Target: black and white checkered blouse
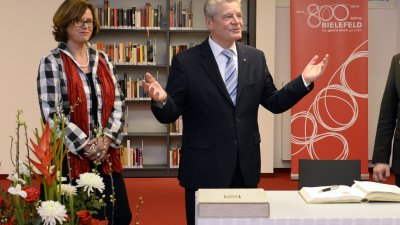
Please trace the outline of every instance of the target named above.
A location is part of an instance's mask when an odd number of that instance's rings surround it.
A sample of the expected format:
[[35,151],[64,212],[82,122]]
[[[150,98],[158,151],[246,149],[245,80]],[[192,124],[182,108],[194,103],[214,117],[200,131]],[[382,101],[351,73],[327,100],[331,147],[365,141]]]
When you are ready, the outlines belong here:
[[[65,43],[60,43],[57,48],[50,52],[41,59],[38,72],[37,83],[38,95],[42,118],[50,123],[52,128],[54,125],[54,114],[59,118],[62,112],[65,116],[65,143],[71,152],[77,154],[78,151],[84,147],[89,140],[95,137],[94,128],[100,128],[101,124],[95,124],[93,116],[89,114],[89,137],[75,124],[70,121],[70,105],[68,97],[68,90],[66,74],[64,72],[63,64],[60,53],[61,50],[77,64]],[[111,147],[118,148],[123,138],[122,130],[124,125],[125,99],[117,83],[115,68],[105,54],[94,49],[92,49],[89,44],[90,66],[97,98],[97,118],[102,118],[102,100],[101,87],[97,73],[97,66],[99,61],[99,57],[103,57],[112,75],[115,88],[115,98],[113,110],[109,119],[103,129],[103,133],[112,139]],[[82,70],[78,69],[80,77],[82,81],[87,100],[88,112],[92,111],[90,107],[92,106],[90,97],[91,91],[90,85],[85,74]]]

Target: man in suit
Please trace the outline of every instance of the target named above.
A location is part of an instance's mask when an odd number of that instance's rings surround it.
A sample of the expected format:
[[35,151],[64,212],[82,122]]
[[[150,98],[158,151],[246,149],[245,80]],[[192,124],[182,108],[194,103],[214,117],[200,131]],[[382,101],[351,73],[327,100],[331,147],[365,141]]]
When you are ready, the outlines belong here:
[[[185,190],[187,225],[194,225],[195,199],[195,191],[199,188],[256,188],[260,177],[260,137],[257,119],[259,104],[274,113],[280,113],[286,111],[295,104],[313,88],[313,81],[323,73],[328,62],[328,55],[317,65],[318,56],[314,57],[299,77],[290,82],[278,91],[267,68],[265,57],[262,51],[236,42],[242,37],[242,14],[240,6],[240,0],[207,0],[204,6],[205,20],[210,33],[209,38],[199,45],[181,53],[173,57],[170,73],[165,91],[150,73],[145,73],[146,78],[143,84],[145,91],[152,99],[152,110],[157,120],[164,124],[174,122],[181,114],[183,119],[183,132],[178,179]],[[232,73],[238,84],[226,84]]]
[[399,143],[400,137],[400,129],[397,124],[400,116],[399,102],[400,90],[400,54],[397,55],[393,56],[384,92],[381,103],[377,129],[372,160],[375,165],[373,169],[373,179],[379,182],[386,181],[390,174],[390,167],[389,163],[392,151],[393,151],[392,162],[392,169],[395,174],[395,184],[400,187],[400,147]]

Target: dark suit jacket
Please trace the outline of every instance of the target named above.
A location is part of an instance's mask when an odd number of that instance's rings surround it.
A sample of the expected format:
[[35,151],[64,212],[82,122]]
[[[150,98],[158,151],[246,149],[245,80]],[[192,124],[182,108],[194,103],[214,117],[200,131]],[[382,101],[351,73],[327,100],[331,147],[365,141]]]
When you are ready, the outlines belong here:
[[393,141],[393,147],[392,168],[396,174],[400,174],[400,147],[399,143],[400,137],[400,128],[396,125],[400,116],[399,100],[400,92],[400,54],[393,56],[388,77],[381,104],[379,117],[375,140],[372,162],[375,163],[389,163],[392,150],[392,139]]
[[248,187],[256,187],[259,181],[260,169],[260,144],[261,140],[257,121],[259,104],[274,113],[282,113],[290,108],[309,92],[312,85],[307,89],[304,84],[301,76],[287,84],[279,92],[276,88],[266,65],[266,61],[263,52],[254,48],[237,43],[238,61],[238,85],[236,107],[233,103],[227,91],[211,49],[207,40],[201,44],[179,54],[173,58],[171,69],[166,89],[168,96],[167,102],[161,109],[152,104],[152,110],[156,118],[162,123],[170,123],[174,121],[182,114],[183,122],[183,128],[182,147],[178,177],[181,185],[187,188],[220,188],[229,187],[233,177],[237,160],[240,160],[241,172]]

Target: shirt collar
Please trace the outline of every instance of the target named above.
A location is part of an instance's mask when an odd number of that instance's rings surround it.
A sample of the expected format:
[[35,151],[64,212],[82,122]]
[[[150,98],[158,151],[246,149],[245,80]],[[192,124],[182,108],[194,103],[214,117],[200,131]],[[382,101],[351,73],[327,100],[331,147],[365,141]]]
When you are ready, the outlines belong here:
[[[208,41],[214,56],[215,57],[222,53],[222,51],[225,49],[223,48],[214,41],[212,40],[211,36],[209,36]],[[231,49],[236,56],[237,54],[237,50],[236,45],[234,42],[233,45],[228,49]]]

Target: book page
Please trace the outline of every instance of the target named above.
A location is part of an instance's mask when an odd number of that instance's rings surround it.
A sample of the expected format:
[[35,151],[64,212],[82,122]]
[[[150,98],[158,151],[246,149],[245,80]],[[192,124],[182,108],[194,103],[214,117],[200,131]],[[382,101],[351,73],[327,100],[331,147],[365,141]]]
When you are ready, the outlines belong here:
[[368,198],[370,202],[371,201],[400,201],[400,188],[394,185],[380,183],[376,182],[364,181],[355,181],[355,185],[352,185],[352,189],[358,189],[366,193],[366,198]]
[[325,189],[331,187],[331,186],[308,187],[303,187],[299,192],[300,194],[307,203],[329,203],[352,202],[362,202],[365,198],[365,193],[357,189],[352,188],[348,186],[342,185],[338,185],[335,189],[328,191],[322,191]]

